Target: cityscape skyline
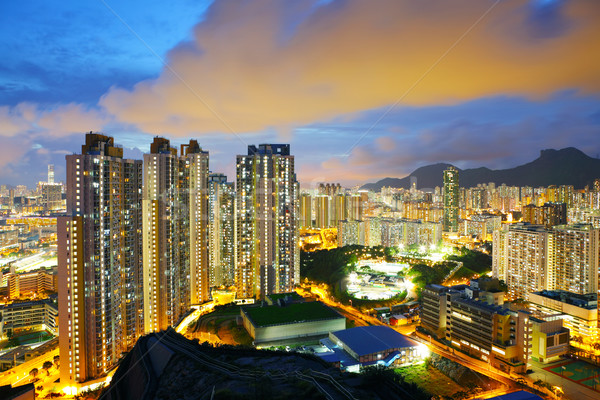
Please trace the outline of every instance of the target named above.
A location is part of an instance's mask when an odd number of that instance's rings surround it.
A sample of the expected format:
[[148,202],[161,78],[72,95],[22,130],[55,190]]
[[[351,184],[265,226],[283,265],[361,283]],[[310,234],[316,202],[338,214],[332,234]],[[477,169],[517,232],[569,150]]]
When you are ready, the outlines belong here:
[[167,4],[158,0],[31,2],[0,4],[0,284],[0,398],[93,398],[98,399],[231,398],[466,399],[597,399],[600,389],[600,2],[596,0],[296,0],[188,0]]
[[[112,136],[124,146],[125,157],[139,159],[149,151],[149,137],[164,136],[177,146],[192,138],[212,153],[213,170],[233,176],[235,162],[229,154],[241,152],[248,143],[289,143],[295,154],[305,154],[296,166],[299,182],[307,187],[323,181],[340,182],[347,186],[388,177],[401,177],[426,164],[445,161],[461,168],[476,167],[505,168],[534,159],[541,149],[575,146],[594,158],[600,151],[595,137],[600,125],[597,70],[600,64],[597,20],[600,10],[598,3],[544,0],[480,2],[473,8],[468,0],[451,6],[436,2],[420,8],[405,2],[379,2],[366,7],[357,1],[312,1],[286,6],[270,1],[247,2],[238,10],[227,1],[183,3],[167,10],[157,1],[141,9],[136,1],[119,6],[104,2],[82,5],[67,1],[52,9],[38,2],[2,5],[7,21],[3,24],[0,44],[5,60],[0,93],[0,133],[2,137],[0,183],[33,185],[44,177],[46,164],[55,164],[57,181],[64,180],[64,155],[76,153],[79,134],[93,130]],[[87,25],[92,15],[108,28],[91,30]]]

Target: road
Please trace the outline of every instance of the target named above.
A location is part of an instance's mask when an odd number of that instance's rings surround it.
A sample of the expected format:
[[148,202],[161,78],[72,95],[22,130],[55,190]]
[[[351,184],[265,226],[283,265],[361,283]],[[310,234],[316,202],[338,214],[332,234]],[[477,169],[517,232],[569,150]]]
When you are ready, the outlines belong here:
[[531,367],[534,372],[528,376],[534,381],[539,379],[552,385],[562,388],[565,394],[564,399],[581,400],[596,400],[600,398],[600,393],[577,383],[563,378],[560,376],[552,373],[543,369],[548,366],[532,361]]
[[55,350],[33,359],[26,362],[0,374],[0,386],[5,385],[12,384],[13,386],[22,384],[29,383],[29,372],[34,368],[38,368],[40,374],[45,373],[42,369],[42,366],[45,361],[53,362],[55,356],[59,354],[58,347]]
[[[564,393],[562,399],[581,400],[595,400],[600,399],[600,393],[584,386],[568,380],[542,369],[547,366],[532,362],[532,368],[534,373],[524,377],[518,376],[511,376],[492,367],[486,362],[471,358],[459,352],[448,351],[439,347],[432,343],[412,335],[417,324],[411,324],[411,325],[392,327],[399,332],[405,335],[417,340],[426,345],[433,352],[467,367],[498,381],[508,386],[509,390],[514,390],[518,385],[514,380],[518,378],[524,378],[532,382],[540,379],[562,389]],[[377,319],[363,314],[355,308],[338,303],[330,298],[326,289],[312,284],[310,287],[310,293],[318,296],[320,300],[329,305],[336,308],[346,316],[354,320],[357,326],[369,324],[372,325],[386,325]],[[306,295],[304,292],[299,294]]]
[[[434,344],[413,336],[410,337],[428,346],[429,350],[473,370],[498,381],[506,385],[510,388],[515,387],[514,381],[507,375],[490,367],[488,363],[470,358],[460,353],[454,354],[436,346]],[[387,325],[376,318],[365,315],[353,307],[344,305],[332,300],[325,289],[313,284],[310,288],[310,292],[316,295],[325,303],[342,311],[346,314],[351,315],[353,319],[373,325]],[[399,332],[407,336],[411,335],[414,332],[416,324],[406,325],[407,326],[391,327]]]

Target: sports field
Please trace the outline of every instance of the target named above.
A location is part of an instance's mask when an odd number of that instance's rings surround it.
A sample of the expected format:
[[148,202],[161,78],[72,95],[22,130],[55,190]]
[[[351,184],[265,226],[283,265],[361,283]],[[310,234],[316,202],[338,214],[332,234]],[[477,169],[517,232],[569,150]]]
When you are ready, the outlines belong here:
[[555,374],[563,377],[596,390],[600,390],[600,367],[595,366],[581,361],[572,361],[562,364],[546,368],[545,369]]

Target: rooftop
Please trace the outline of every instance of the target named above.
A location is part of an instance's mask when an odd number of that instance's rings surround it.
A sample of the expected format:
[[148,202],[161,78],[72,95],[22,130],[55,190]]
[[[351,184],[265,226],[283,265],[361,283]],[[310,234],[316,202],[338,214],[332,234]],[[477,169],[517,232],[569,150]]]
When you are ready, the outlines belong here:
[[380,352],[394,348],[418,347],[418,343],[410,339],[391,328],[386,326],[362,326],[331,333],[346,346],[359,356]]
[[551,291],[544,290],[537,292],[533,292],[533,294],[543,297],[569,304],[582,308],[591,310],[597,308],[597,293],[579,294],[561,290]]
[[539,396],[529,392],[522,390],[514,392],[507,394],[505,394],[498,396],[487,399],[489,400],[542,400],[543,398]]
[[345,318],[338,313],[321,302],[306,302],[290,304],[284,307],[280,307],[275,305],[263,307],[245,307],[242,310],[252,322],[254,326],[261,327],[276,325],[330,319]]
[[470,298],[458,298],[460,299],[453,300],[453,302],[466,304],[465,305],[501,315],[505,315],[510,313],[510,310],[506,308],[500,306],[488,304],[482,301],[469,299]]

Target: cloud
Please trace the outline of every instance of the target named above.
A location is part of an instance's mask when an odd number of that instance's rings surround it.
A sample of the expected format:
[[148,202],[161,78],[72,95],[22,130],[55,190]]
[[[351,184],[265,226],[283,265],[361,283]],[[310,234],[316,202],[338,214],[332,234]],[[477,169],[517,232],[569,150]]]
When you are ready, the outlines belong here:
[[[419,167],[440,162],[447,162],[462,168],[488,167],[494,169],[510,168],[533,160],[538,157],[541,149],[551,148],[558,149],[574,146],[593,157],[600,153],[600,147],[597,140],[600,124],[589,111],[596,106],[592,99],[571,99],[573,108],[564,110],[552,115],[545,115],[546,109],[551,109],[566,99],[560,98],[539,104],[529,105],[521,99],[510,99],[498,98],[498,105],[510,100],[528,111],[527,115],[512,121],[505,121],[500,117],[492,117],[475,113],[467,117],[440,119],[435,125],[423,125],[416,119],[405,125],[404,113],[400,111],[391,115],[389,121],[364,139],[346,155],[333,155],[316,165],[300,162],[299,174],[304,182],[311,182],[326,174],[329,181],[340,181],[347,185],[378,180],[385,177],[404,177]],[[475,103],[448,107],[446,112],[436,107],[407,112],[417,118],[426,119],[431,115],[440,115],[452,113],[459,116],[481,106]],[[401,127],[402,134],[393,133],[395,125]],[[394,151],[383,151],[383,143]],[[474,103],[484,102],[493,105],[491,99]],[[344,130],[343,125],[337,129]]]
[[20,135],[37,136],[48,135],[58,137],[63,137],[75,133],[80,133],[92,130],[97,130],[111,122],[111,118],[101,111],[94,108],[88,108],[80,104],[72,104],[59,105],[53,108],[44,109],[35,104],[29,103],[21,103],[14,107],[0,106],[0,136],[13,136]]
[[[571,2],[554,6],[534,6],[525,1],[499,2],[479,24],[472,26],[494,3],[490,1],[411,1],[385,0],[374,2],[355,0],[333,1],[321,6],[303,1],[303,19],[296,21],[292,33],[285,2],[266,0],[238,2],[223,0],[215,3],[204,21],[196,26],[194,40],[176,47],[168,55],[168,66],[158,78],[141,82],[131,90],[113,88],[101,99],[101,104],[120,121],[136,126],[143,131],[185,135],[210,132],[249,132],[273,127],[284,130],[289,126],[327,120],[341,114],[379,107],[399,101],[399,105],[447,104],[501,93],[526,95],[539,99],[559,89],[574,87],[593,92],[600,88],[597,72],[600,68],[600,25],[595,23],[600,16],[600,5],[593,1]],[[472,27],[460,42],[455,42]]]

